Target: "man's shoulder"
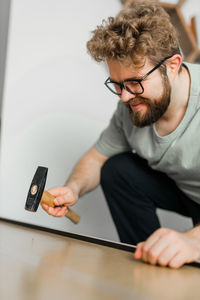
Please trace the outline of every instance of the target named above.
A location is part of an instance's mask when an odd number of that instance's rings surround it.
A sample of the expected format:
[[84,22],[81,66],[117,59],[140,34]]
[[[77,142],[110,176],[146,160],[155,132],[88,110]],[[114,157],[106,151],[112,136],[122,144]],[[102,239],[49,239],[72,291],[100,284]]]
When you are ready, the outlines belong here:
[[183,66],[185,66],[189,71],[190,72],[195,73],[195,72],[199,73],[200,71],[200,64],[198,63],[197,63],[193,62],[195,63],[183,62]]
[[190,97],[193,96],[198,96],[199,98],[200,92],[200,64],[196,63],[192,63],[184,62],[185,67],[187,68],[190,75],[191,80]]

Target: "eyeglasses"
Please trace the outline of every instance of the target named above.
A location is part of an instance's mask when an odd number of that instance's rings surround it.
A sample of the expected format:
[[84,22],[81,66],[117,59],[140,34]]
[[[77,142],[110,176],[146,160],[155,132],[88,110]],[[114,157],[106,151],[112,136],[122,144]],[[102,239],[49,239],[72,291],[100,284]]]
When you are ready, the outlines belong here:
[[143,93],[144,92],[144,88],[141,82],[149,75],[157,69],[168,59],[172,57],[173,56],[169,56],[165,58],[157,65],[141,78],[139,79],[128,79],[121,82],[117,82],[110,79],[110,77],[108,77],[104,84],[105,84],[108,89],[115,94],[121,96],[122,92],[123,89],[127,90],[130,93],[134,95],[138,95]]

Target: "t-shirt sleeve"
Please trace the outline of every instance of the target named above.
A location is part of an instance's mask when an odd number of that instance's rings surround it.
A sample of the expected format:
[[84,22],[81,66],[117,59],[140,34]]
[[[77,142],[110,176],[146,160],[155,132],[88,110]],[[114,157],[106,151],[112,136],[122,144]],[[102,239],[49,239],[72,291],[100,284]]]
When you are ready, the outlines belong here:
[[108,126],[104,130],[101,134],[95,145],[94,145],[99,152],[104,155],[109,157],[122,152],[131,151],[131,148],[127,140],[124,132],[123,123],[123,117],[124,113],[123,108],[125,108],[123,103],[120,103],[122,101],[120,101],[116,110],[113,115]]

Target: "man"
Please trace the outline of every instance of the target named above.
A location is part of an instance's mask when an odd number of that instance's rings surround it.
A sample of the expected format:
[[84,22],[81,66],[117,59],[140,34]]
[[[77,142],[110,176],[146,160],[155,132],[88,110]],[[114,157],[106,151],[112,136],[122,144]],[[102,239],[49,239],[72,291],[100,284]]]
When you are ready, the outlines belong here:
[[[121,241],[126,243],[137,244],[137,249],[133,257],[149,263],[177,268],[188,262],[200,259],[200,206],[200,144],[198,140],[198,133],[200,126],[199,98],[200,94],[200,66],[190,64],[183,64],[176,32],[170,21],[169,17],[161,7],[151,3],[139,2],[132,5],[130,9],[122,10],[116,18],[110,18],[94,31],[92,39],[88,42],[87,46],[90,53],[96,61],[105,61],[108,67],[110,75],[105,84],[110,91],[117,95],[120,100],[108,127],[103,131],[97,142],[80,161],[75,167],[65,186],[52,189],[49,191],[56,196],[55,204],[60,207],[53,208],[43,205],[44,209],[53,216],[61,217],[65,215],[68,206],[72,205],[84,194],[101,184]],[[194,226],[191,230],[181,233],[165,228],[161,228],[156,213],[156,208],[161,208],[179,213],[192,218]]]

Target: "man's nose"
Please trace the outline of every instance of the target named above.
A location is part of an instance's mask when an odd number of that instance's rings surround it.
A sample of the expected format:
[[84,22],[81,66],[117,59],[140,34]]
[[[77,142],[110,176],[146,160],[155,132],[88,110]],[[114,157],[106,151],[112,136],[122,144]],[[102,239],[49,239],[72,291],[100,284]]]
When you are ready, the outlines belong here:
[[135,95],[130,93],[124,88],[123,87],[122,92],[120,97],[122,101],[123,103],[124,101],[124,103],[129,101],[130,100],[135,98],[137,96]]

